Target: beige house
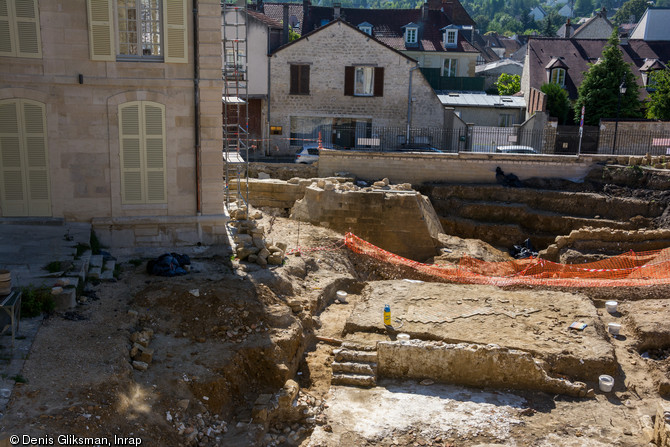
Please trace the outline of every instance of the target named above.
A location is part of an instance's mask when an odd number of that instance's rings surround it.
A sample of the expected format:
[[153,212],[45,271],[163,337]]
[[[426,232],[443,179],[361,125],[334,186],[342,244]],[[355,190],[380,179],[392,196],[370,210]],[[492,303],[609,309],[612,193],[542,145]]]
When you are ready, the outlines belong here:
[[39,216],[92,222],[106,243],[156,243],[177,238],[177,227],[190,227],[194,232],[182,232],[181,242],[194,242],[201,239],[196,233],[204,229],[204,233],[215,237],[214,221],[223,214],[221,99],[222,86],[221,9],[219,0],[197,0],[197,43],[194,38],[194,0],[160,0],[134,3],[114,0],[95,0],[59,2],[48,0],[0,1],[0,29],[9,29],[9,34],[0,33],[0,214],[3,218]]
[[[378,146],[379,142],[373,128],[391,126],[404,128],[409,124],[418,127],[442,127],[444,123],[444,110],[436,94],[417,68],[416,61],[340,19],[327,24],[278,49],[271,57],[271,87],[270,91],[271,111],[271,145],[284,154],[307,142],[314,142],[321,131],[323,141],[348,148],[368,148]],[[411,107],[408,108],[408,97],[411,78]]]

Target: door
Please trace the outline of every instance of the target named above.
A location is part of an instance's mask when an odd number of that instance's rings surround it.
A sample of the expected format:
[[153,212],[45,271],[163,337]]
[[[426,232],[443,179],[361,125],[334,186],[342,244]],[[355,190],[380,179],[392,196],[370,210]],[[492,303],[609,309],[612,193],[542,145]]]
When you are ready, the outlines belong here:
[[2,212],[4,217],[41,216],[51,216],[51,205],[46,129],[45,104],[34,101],[21,99],[0,100],[0,176]]

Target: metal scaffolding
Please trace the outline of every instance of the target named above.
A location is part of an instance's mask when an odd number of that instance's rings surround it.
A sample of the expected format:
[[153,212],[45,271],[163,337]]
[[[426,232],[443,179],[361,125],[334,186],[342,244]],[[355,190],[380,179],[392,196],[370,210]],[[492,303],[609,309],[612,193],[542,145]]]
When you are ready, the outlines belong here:
[[[248,162],[249,158],[248,72],[247,67],[248,44],[247,33],[247,6],[244,0],[232,1],[222,0],[222,41],[223,61],[222,76],[224,81],[223,102],[223,145],[225,196],[225,204],[227,208],[233,201],[240,205],[242,201],[248,208],[249,191],[248,182],[245,182],[246,188],[241,187],[241,178],[248,178],[249,170]],[[230,183],[232,179],[237,179],[235,191],[231,191]]]

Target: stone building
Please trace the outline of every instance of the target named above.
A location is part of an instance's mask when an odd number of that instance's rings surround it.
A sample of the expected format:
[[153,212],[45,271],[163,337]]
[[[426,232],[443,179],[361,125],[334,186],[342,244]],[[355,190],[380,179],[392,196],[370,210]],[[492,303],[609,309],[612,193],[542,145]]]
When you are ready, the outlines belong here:
[[[271,79],[270,106],[271,146],[284,153],[301,145],[306,141],[314,141],[321,130],[323,141],[348,148],[368,148],[380,145],[374,129],[391,126],[402,130],[409,124],[418,127],[442,127],[445,119],[444,110],[436,94],[420,72],[416,61],[340,19],[332,22],[278,49],[271,55]],[[408,108],[409,83],[412,79],[411,96],[411,107]],[[404,130],[393,137],[404,138]]]
[[[96,0],[57,2],[50,0],[0,1],[0,26],[9,29],[9,34],[0,33],[0,214],[3,218],[34,216],[93,222],[103,242],[154,243],[175,237],[177,226],[184,238],[194,243],[203,222],[214,222],[223,213],[221,99],[222,86],[221,9],[219,0],[161,0],[132,4],[114,0]],[[214,224],[203,231],[215,237]],[[138,221],[145,225],[144,231],[136,231]]]

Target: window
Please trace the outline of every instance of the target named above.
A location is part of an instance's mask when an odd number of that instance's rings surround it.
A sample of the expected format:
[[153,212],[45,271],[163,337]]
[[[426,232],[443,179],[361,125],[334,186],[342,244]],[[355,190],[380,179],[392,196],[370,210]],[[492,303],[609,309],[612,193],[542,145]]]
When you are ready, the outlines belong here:
[[4,217],[39,216],[51,216],[51,207],[48,154],[46,131],[46,104],[26,99],[9,99],[0,101],[0,201]]
[[405,42],[408,44],[415,44],[417,43],[417,39],[418,29],[414,27],[407,27],[405,31]]
[[565,69],[561,68],[556,68],[551,71],[551,76],[550,83],[557,84],[561,86],[561,87],[565,86]]
[[508,127],[513,126],[514,122],[512,114],[501,114],[499,117],[499,127]]
[[246,72],[245,65],[245,56],[243,51],[230,48],[227,48],[224,54],[224,79],[229,80],[244,80]]
[[359,26],[359,29],[363,32],[369,35],[372,35],[372,27],[368,26],[361,26],[363,25]]
[[345,69],[344,95],[348,96],[383,96],[384,78],[384,67],[362,66],[346,66]]
[[445,33],[445,46],[450,47],[455,47],[457,44],[457,31],[455,30],[447,30]]
[[443,67],[442,76],[447,77],[457,77],[458,61],[457,59],[445,59],[444,62]]
[[123,204],[135,204],[166,203],[166,147],[165,124],[165,105],[146,101],[134,101],[119,105],[119,130],[121,173],[121,192]]
[[290,94],[297,95],[309,95],[310,71],[310,65],[296,65],[292,64],[290,67]]
[[0,0],[0,56],[5,56],[31,58],[41,58],[41,41],[39,15],[37,0]]
[[188,63],[187,0],[87,0],[90,56],[92,60],[109,61],[153,61],[175,63]]

